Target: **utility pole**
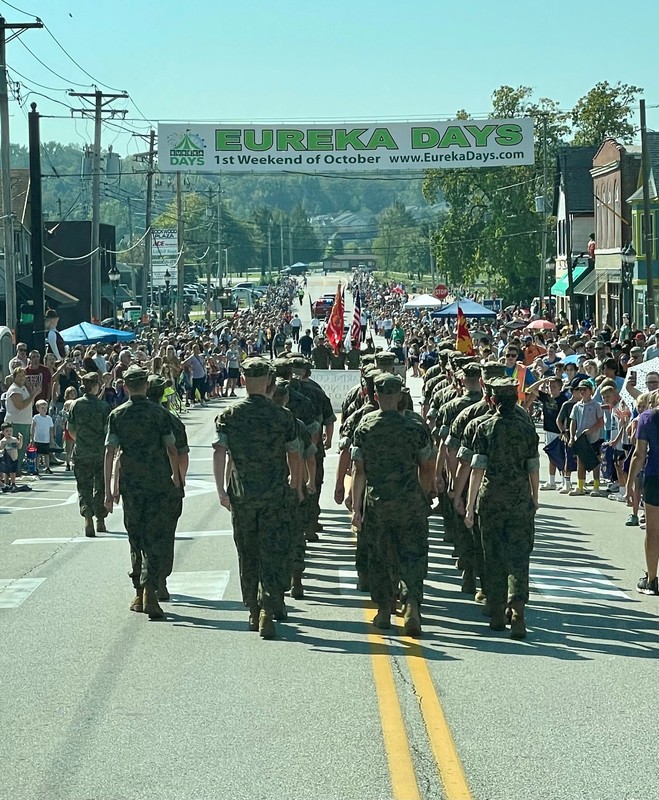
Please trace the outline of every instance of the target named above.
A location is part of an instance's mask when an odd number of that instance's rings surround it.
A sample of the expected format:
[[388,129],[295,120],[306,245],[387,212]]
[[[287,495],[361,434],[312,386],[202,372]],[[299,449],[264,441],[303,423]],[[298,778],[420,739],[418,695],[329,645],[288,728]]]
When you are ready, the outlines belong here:
[[270,283],[272,280],[272,236],[271,238],[272,230],[272,219],[268,219],[268,282]]
[[283,215],[280,219],[280,272],[284,265],[283,263],[284,259],[284,240],[283,219]]
[[650,163],[647,136],[645,99],[640,101],[640,120],[642,155],[642,166],[643,214],[644,222],[643,243],[646,265],[646,306],[647,324],[652,326],[655,322],[654,281],[652,260],[653,240],[654,234],[650,209],[649,185]]
[[220,186],[218,184],[217,207],[217,253],[218,275],[218,281],[219,289],[223,290],[223,274],[221,257],[222,231],[222,213],[221,194],[222,194]]
[[[176,196],[177,218],[177,241],[178,245],[177,268],[176,278],[177,294],[177,309],[182,310],[184,287],[184,230],[183,207],[182,189],[181,172],[176,172]],[[177,321],[179,321],[182,315],[177,314]]]
[[432,228],[429,224],[428,234],[428,238],[429,252],[430,264],[431,280],[433,291],[437,284],[436,281],[435,265],[435,261],[433,252],[432,247]]
[[292,235],[292,231],[289,223],[288,236],[288,249],[289,265],[293,265],[293,256]]
[[[149,148],[147,152],[135,155],[136,160],[146,161],[147,167],[145,226],[144,252],[141,282],[141,311],[143,318],[146,314],[149,283],[152,283],[151,268],[152,242],[151,222],[153,193],[154,159],[156,154],[155,143],[156,131],[152,129],[149,134]],[[130,200],[128,200],[129,214],[130,236],[132,245],[132,218]]]
[[[543,221],[540,272],[539,301],[540,316],[545,306],[546,263],[547,257],[548,233],[547,186],[547,119],[546,114],[543,117],[543,186],[542,203]],[[551,307],[549,310],[551,316]]]
[[31,220],[31,252],[33,318],[32,331],[32,347],[38,349],[43,356],[45,351],[44,315],[45,311],[44,288],[42,190],[41,179],[39,115],[36,103],[31,103],[31,110],[28,115],[29,140],[30,198]]
[[94,130],[93,160],[92,169],[92,208],[91,253],[90,261],[91,265],[91,321],[101,321],[101,284],[102,280],[101,271],[100,234],[100,185],[102,118],[105,114],[112,118],[126,115],[127,110],[122,110],[107,108],[108,104],[118,99],[127,99],[129,95],[125,93],[113,94],[105,94],[98,89],[92,93],[83,93],[69,92],[69,96],[78,97],[89,102],[93,101],[93,108],[71,109],[72,116],[77,112],[83,117],[93,116],[95,125]]
[[9,41],[29,29],[43,28],[43,23],[39,20],[29,23],[7,23],[4,17],[0,16],[0,178],[2,185],[2,200],[0,217],[2,217],[4,234],[4,256],[6,324],[11,330],[15,329],[17,322],[16,269],[14,245],[14,219],[12,211],[11,180],[8,82],[6,57],[7,31],[12,31]]

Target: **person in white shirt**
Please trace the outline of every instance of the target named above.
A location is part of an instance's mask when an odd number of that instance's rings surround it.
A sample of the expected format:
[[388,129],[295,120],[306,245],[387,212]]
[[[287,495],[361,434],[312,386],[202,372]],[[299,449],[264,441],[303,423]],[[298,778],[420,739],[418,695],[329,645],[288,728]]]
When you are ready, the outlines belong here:
[[35,405],[37,412],[32,419],[30,440],[36,447],[37,451],[37,455],[43,457],[46,474],[53,474],[50,468],[50,457],[51,447],[54,446],[54,423],[52,418],[48,413],[48,402],[44,400],[39,400]]
[[290,322],[292,334],[293,342],[297,343],[299,340],[302,322],[296,313]]

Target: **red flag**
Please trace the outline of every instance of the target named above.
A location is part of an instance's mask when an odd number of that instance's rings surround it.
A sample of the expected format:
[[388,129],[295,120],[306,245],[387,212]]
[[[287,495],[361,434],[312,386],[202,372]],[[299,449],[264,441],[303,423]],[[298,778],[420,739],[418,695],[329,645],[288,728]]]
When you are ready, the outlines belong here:
[[361,329],[361,301],[359,289],[357,289],[354,300],[354,309],[352,322],[349,335],[350,341],[356,343],[358,348],[362,342]]
[[344,308],[340,282],[337,288],[335,299],[330,313],[330,317],[325,331],[327,339],[332,347],[335,353],[338,352],[339,347],[343,340],[344,333]]
[[458,304],[457,311],[456,336],[456,350],[468,356],[472,356],[475,355],[472,341],[464,314]]

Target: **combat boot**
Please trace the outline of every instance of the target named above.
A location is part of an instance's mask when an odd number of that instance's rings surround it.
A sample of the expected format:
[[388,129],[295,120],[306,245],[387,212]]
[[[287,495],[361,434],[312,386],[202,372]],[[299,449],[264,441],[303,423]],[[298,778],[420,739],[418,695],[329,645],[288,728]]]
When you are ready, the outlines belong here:
[[291,598],[296,599],[304,599],[304,588],[302,584],[302,571],[296,571],[293,573],[290,590],[290,594]]
[[413,637],[418,637],[422,634],[420,614],[418,604],[415,600],[408,600],[405,607],[404,618],[404,631],[405,635]]
[[319,537],[317,532],[313,531],[307,531],[306,533],[305,531],[305,536],[306,542],[311,543],[315,543],[319,541]]
[[500,605],[497,607],[492,607],[491,612],[489,626],[491,630],[498,631],[504,631],[506,628],[506,619],[504,613],[504,609]]
[[510,633],[510,639],[525,639],[527,634],[524,616],[524,607],[522,603],[515,602],[512,606],[511,610]]
[[368,573],[362,572],[358,572],[357,577],[357,590],[362,592],[366,592],[370,591],[370,589]]
[[157,593],[153,588],[144,587],[143,592],[143,609],[145,613],[147,613],[150,620],[158,620],[165,619],[165,614],[161,607],[159,606]]
[[167,587],[166,578],[159,578],[157,593],[159,601],[169,602],[171,598]]
[[92,516],[85,516],[85,536],[91,538],[95,537],[94,520]]
[[260,609],[257,607],[250,609],[248,621],[248,629],[255,632],[259,630],[259,617]]
[[389,629],[391,626],[391,622],[390,618],[391,614],[390,604],[378,606],[378,611],[373,620],[374,626],[379,629]]
[[259,616],[259,633],[261,638],[269,640],[274,639],[276,635],[275,626],[272,615],[261,609]]
[[282,597],[281,601],[275,601],[274,606],[274,610],[272,615],[275,620],[280,621],[284,621],[288,619],[288,615],[286,606],[284,601]]
[[473,570],[464,570],[462,574],[462,578],[461,591],[467,594],[475,595],[476,591],[476,584],[474,575]]
[[97,518],[96,528],[96,532],[103,533],[107,532],[107,528],[105,523],[105,519],[101,517],[102,518]]
[[136,595],[133,599],[130,605],[129,609],[134,612],[141,613],[144,611],[143,602],[143,590],[140,588],[136,590]]

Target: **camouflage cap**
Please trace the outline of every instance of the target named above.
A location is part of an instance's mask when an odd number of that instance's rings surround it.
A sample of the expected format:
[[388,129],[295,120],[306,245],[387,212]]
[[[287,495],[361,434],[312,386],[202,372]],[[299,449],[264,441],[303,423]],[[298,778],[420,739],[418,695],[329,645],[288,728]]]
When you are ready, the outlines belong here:
[[385,395],[392,395],[401,393],[403,386],[403,381],[399,376],[388,373],[384,373],[374,376],[374,382],[375,388],[378,394]]
[[138,365],[131,365],[123,374],[123,378],[127,386],[139,385],[147,381],[148,377],[147,371]]
[[505,377],[505,365],[494,362],[489,362],[481,366],[481,371],[482,377],[485,382],[490,382],[495,379]]
[[518,390],[517,382],[511,378],[504,377],[495,379],[491,382],[492,392],[495,397],[500,397],[511,396],[516,397]]
[[152,374],[148,376],[148,384],[149,388],[159,388],[165,389],[165,379],[159,375]]
[[374,357],[376,365],[380,368],[385,367],[389,368],[394,366],[398,361],[395,354],[388,351],[381,351],[376,353]]
[[292,358],[277,358],[272,363],[274,367],[275,373],[278,378],[288,378],[291,374],[293,369]]
[[465,377],[468,378],[477,378],[481,376],[481,365],[474,362],[465,365],[462,369]]
[[312,362],[302,357],[299,356],[289,359],[289,361],[292,365],[294,371],[304,371],[311,370],[312,366]]
[[461,355],[454,355],[450,360],[455,369],[464,369],[466,365],[477,363],[474,358],[469,356],[465,356],[460,354]]
[[270,374],[271,370],[270,362],[263,358],[259,357],[254,357],[246,359],[242,364],[241,367],[243,373],[246,378],[255,378],[264,377]]
[[374,365],[375,361],[375,355],[368,353],[360,356],[360,365],[362,369],[367,366]]

